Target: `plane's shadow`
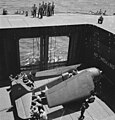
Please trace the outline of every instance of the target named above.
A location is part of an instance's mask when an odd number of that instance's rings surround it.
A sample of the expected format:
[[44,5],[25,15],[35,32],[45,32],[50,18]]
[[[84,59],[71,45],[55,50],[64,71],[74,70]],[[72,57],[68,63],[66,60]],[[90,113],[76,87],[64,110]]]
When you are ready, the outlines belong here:
[[13,107],[9,108],[7,111],[7,112],[11,112],[12,110],[14,117],[14,119],[17,120],[29,120],[27,119],[23,119],[19,117],[17,111],[15,103],[15,99],[16,100],[21,97],[30,92],[31,91],[26,91],[28,90],[24,89],[25,88],[20,85],[20,84],[15,84],[17,85],[13,85],[11,89],[11,91],[9,91],[9,95],[10,97],[11,103]]
[[13,107],[7,110],[7,112],[11,112],[12,110],[14,117],[14,119],[17,120],[22,120],[22,119],[18,117],[17,111],[16,108],[15,101],[12,97],[12,93],[10,91],[9,95],[11,100],[11,103]]
[[83,101],[77,102],[73,101],[75,102],[73,102],[63,105],[63,108],[61,108],[48,114],[48,120],[56,119],[56,118],[65,116],[76,112],[80,111],[80,107],[81,107]]

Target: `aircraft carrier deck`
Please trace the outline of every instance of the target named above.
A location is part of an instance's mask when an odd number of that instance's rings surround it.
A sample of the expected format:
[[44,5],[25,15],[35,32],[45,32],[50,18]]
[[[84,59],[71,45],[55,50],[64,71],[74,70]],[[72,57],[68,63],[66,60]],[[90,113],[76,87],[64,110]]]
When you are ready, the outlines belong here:
[[[67,105],[63,107],[64,106],[53,107],[55,108],[50,108],[46,105],[44,105],[44,109],[45,109],[48,115],[48,120],[77,120],[80,115],[79,105],[74,102],[70,104],[67,104]],[[94,98],[96,98],[93,104],[92,102],[89,107],[85,112],[85,119],[83,120],[115,120],[115,114],[102,100],[97,97]],[[10,88],[8,87],[2,87],[4,88],[0,88],[0,119],[3,120],[18,120],[16,111],[11,104],[11,99],[9,95],[9,91],[8,93],[7,88]],[[48,82],[53,80],[56,78],[52,78],[50,79],[46,79],[42,81],[36,81],[34,85],[38,87],[43,85],[44,84],[48,83]],[[18,119],[21,120],[23,119]]]
[[[57,36],[68,35],[70,38],[70,44],[68,61],[68,65],[79,63],[87,64],[90,66],[94,66],[98,67],[110,78],[109,81],[105,80],[101,83],[105,83],[103,91],[104,91],[104,96],[106,96],[105,93],[107,93],[107,98],[111,105],[110,99],[113,99],[113,105],[115,108],[114,97],[115,81],[111,78],[115,78],[115,49],[114,45],[115,31],[115,16],[103,16],[104,18],[103,24],[97,24],[99,16],[93,15],[68,14],[59,14],[49,17],[45,17],[42,19],[28,17],[17,15],[12,15],[0,16],[0,33],[1,31],[0,37],[1,41],[0,42],[0,49],[1,47],[0,55],[3,56],[0,60],[0,86],[2,86],[0,89],[0,120],[17,120],[16,114],[15,110],[11,107],[11,100],[8,92],[6,87],[4,87],[3,83],[9,83],[8,76],[13,73],[16,74],[20,72],[19,49],[19,39],[25,37],[25,38],[32,37],[39,37],[42,35],[47,36]],[[85,115],[86,116],[84,120],[115,120],[115,115],[113,111],[109,108],[107,104],[103,101],[97,97],[94,103],[90,105],[90,107],[86,110]],[[79,116],[80,113],[75,103],[73,105],[69,105],[63,109],[63,106],[56,107],[51,109],[44,105],[44,107],[48,113],[49,120],[57,119],[55,120],[76,120]],[[36,81],[36,86],[46,83],[47,81]],[[108,87],[108,83],[113,84]],[[47,52],[47,46],[46,49],[46,54]],[[45,62],[47,63],[47,58]]]
[[108,31],[109,32],[113,33],[114,35],[115,33],[115,26],[114,28],[115,22],[115,16],[103,16],[104,20],[103,19],[103,24],[98,24],[98,17],[99,19],[100,15],[91,15],[85,14],[87,15],[83,14],[56,14],[56,15],[48,17],[44,16],[43,19],[40,19],[36,17],[36,18],[31,17],[31,16],[26,17],[23,15],[0,15],[0,29],[20,28],[24,28],[41,27],[46,27],[50,26],[48,27],[55,26],[62,26],[67,25],[65,26],[72,25],[82,25],[80,24],[84,25],[87,24],[96,26]]

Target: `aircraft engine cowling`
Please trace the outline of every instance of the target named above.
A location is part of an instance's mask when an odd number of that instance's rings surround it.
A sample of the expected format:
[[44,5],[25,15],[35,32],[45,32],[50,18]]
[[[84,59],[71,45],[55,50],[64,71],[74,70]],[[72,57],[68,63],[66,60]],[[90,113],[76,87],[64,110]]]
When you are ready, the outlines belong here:
[[91,68],[85,69],[90,72],[91,72],[93,77],[99,76],[99,75],[103,72],[98,69],[94,67],[95,68]]

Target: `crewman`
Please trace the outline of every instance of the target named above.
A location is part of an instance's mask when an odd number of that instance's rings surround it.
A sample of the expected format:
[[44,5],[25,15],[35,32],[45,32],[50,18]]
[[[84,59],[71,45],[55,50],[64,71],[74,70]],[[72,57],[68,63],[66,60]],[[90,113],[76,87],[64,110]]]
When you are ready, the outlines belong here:
[[83,120],[85,116],[84,115],[85,110],[88,109],[90,103],[93,103],[95,101],[95,97],[96,93],[93,91],[91,91],[90,94],[89,98],[85,100],[82,104],[81,109],[80,107],[81,114],[78,120]]
[[100,8],[99,12],[100,16],[102,14],[102,10]]
[[68,79],[69,77],[69,73],[67,72],[65,73],[63,73],[62,76],[62,80],[64,81]]
[[28,11],[25,11],[25,15],[27,18],[28,14]]
[[37,8],[35,3],[32,8],[32,13],[33,17],[36,17]]
[[53,1],[52,3],[51,10],[51,14],[54,15],[54,10],[55,6]]
[[51,16],[51,3],[49,1],[47,8],[47,16]]
[[44,119],[42,120],[47,120],[48,118],[46,113],[45,110],[41,109],[40,110],[40,118]]
[[103,15],[106,15],[106,11],[107,13],[106,9],[103,13]]
[[34,85],[32,81],[27,78],[29,77],[25,74],[23,77],[23,81],[27,86],[31,88],[32,91],[34,89]]
[[11,82],[15,80],[17,80],[13,77],[12,73],[9,77],[11,81]]
[[77,75],[77,73],[78,75],[77,70],[73,70],[72,73],[73,75]]
[[82,104],[81,109],[80,107],[81,114],[78,120],[83,120],[85,116],[84,115],[85,110],[89,107],[89,105],[87,101],[84,101]]
[[30,109],[31,111],[31,115],[32,119],[40,119],[40,114],[38,109],[38,105],[37,107],[35,102],[32,102]]
[[42,101],[39,95],[32,95],[32,101],[42,103]]
[[47,3],[45,3],[44,6],[44,16],[47,16]]
[[27,75],[29,80],[31,80],[34,84],[34,78],[35,76],[33,72],[32,74],[31,70],[28,75]]
[[102,24],[104,19],[102,15],[101,15],[98,20],[98,24]]
[[6,15],[8,14],[8,13],[6,9],[3,9],[3,13],[1,14]]
[[[9,77],[9,78],[11,81],[11,83],[16,80],[13,76],[12,73]],[[12,83],[10,87],[5,90],[10,91],[11,91],[12,85]]]
[[95,91],[91,91],[90,94],[89,98],[85,100],[89,103],[93,103],[95,101],[95,97],[96,93]]
[[19,13],[18,9],[14,14],[19,14]]
[[43,13],[43,17],[45,12],[44,10],[44,7],[45,5],[43,0],[41,7],[42,5]]
[[69,78],[73,77],[73,74],[71,73],[69,73]]
[[38,18],[42,19],[43,17],[43,8],[41,4],[42,3],[39,3],[38,16]]

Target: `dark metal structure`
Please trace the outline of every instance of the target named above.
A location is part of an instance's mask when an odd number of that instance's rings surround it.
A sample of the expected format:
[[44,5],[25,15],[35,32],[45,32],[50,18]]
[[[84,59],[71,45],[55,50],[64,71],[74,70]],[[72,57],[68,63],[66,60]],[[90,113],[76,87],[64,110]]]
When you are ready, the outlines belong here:
[[93,67],[93,66],[97,67],[103,71],[110,80],[112,84],[115,84],[115,82],[113,78],[115,78],[115,35],[101,28],[94,25],[88,24],[79,24],[77,25],[62,25],[54,26],[34,27],[28,27],[10,28],[0,29],[0,56],[0,81],[8,81],[8,77],[10,74],[14,74],[14,75],[20,72],[20,67],[19,44],[19,40],[22,38],[31,38],[40,37],[40,70],[43,70],[48,68],[48,43],[49,37],[58,36],[68,36],[69,38],[68,58],[66,64],[67,65],[79,64],[80,63],[82,64],[84,68],[87,67]]

